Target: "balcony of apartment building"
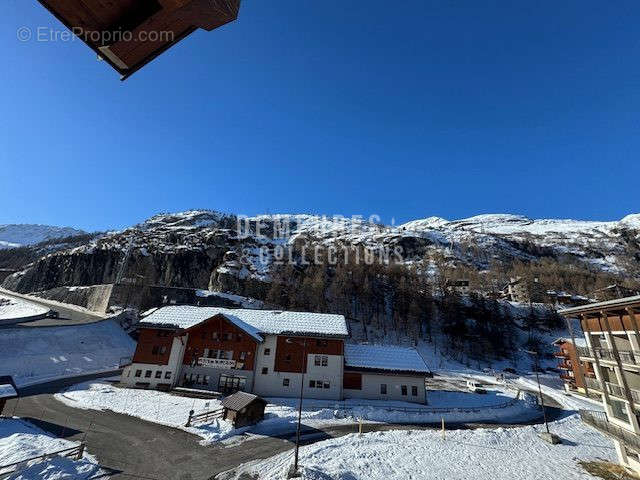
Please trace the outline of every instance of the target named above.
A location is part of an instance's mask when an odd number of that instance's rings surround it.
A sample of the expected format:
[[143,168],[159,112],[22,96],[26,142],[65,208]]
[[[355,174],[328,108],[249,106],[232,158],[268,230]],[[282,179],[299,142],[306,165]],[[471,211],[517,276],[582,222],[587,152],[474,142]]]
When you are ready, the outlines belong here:
[[[630,447],[636,450],[640,449],[640,436],[616,424],[612,423],[605,412],[586,410],[580,410],[580,416],[582,421],[625,445]],[[629,421],[626,417],[623,419],[619,418],[619,420]]]
[[[577,349],[579,357],[588,361],[594,361],[596,356],[599,361],[608,365],[617,364],[616,353],[614,350],[607,348],[593,348],[592,350],[585,347],[580,347]],[[617,353],[622,365],[628,367],[635,369],[640,369],[640,353],[629,350],[618,350]]]

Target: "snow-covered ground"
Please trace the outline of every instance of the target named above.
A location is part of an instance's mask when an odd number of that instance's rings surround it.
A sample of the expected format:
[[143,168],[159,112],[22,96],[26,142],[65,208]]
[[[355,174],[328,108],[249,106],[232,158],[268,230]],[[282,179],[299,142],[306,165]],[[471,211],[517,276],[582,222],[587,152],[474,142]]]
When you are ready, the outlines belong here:
[[[400,480],[419,479],[466,480],[472,478],[502,480],[547,480],[557,478],[565,480],[594,479],[578,464],[579,460],[601,459],[615,461],[615,451],[612,443],[598,432],[582,424],[576,415],[551,423],[551,429],[562,437],[564,444],[552,446],[536,436],[544,426],[447,431],[444,439],[439,431],[393,431],[369,433],[361,435],[352,434],[302,447],[299,454],[305,480]],[[238,478],[240,473],[245,472],[264,480],[281,478],[292,462],[292,452],[287,452],[266,460],[251,462],[226,478]]]
[[135,349],[135,342],[113,320],[107,320],[96,323],[81,325],[53,327],[9,328],[0,330],[0,363],[3,374],[11,375],[18,387],[63,378],[118,369],[121,359],[132,356]]
[[[209,425],[185,427],[190,409],[197,413],[214,410],[222,406],[219,400],[189,398],[159,391],[122,388],[103,382],[87,382],[70,387],[66,392],[56,394],[56,399],[74,408],[107,410],[130,415],[149,421],[183,429],[201,437],[205,443],[223,440],[246,432],[256,435],[270,435],[291,431],[297,422],[297,400],[288,398],[270,398],[264,421],[250,428],[234,429],[226,421],[218,420]],[[331,424],[346,423],[352,424],[359,419],[370,422],[407,423],[437,423],[443,419],[447,422],[509,422],[533,420],[541,415],[530,397],[519,400],[514,399],[512,393],[492,390],[485,395],[457,392],[429,392],[429,406],[403,402],[372,401],[355,399],[339,402],[308,399],[303,405],[303,422],[306,426],[315,427]]]
[[17,319],[47,314],[48,309],[39,305],[23,300],[0,295],[0,320],[6,320]]
[[[0,420],[0,466],[21,462],[27,459],[75,447],[77,443],[53,437],[30,423],[17,418],[5,418]],[[8,478],[14,480],[34,480],[38,479],[57,480],[74,479],[78,480],[91,478],[100,471],[95,459],[86,453],[82,460],[76,461],[64,458],[57,458],[44,462],[32,462],[22,466]],[[0,469],[0,475],[10,471]]]

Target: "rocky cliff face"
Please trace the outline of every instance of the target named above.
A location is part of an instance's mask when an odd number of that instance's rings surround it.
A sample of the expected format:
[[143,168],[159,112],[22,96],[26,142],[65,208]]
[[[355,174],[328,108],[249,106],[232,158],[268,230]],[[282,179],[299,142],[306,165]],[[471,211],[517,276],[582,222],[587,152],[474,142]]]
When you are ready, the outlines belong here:
[[296,262],[313,261],[314,247],[321,248],[324,256],[328,250],[354,246],[370,250],[379,258],[390,255],[396,260],[429,269],[429,258],[438,252],[450,261],[460,262],[482,270],[492,263],[508,263],[515,259],[528,260],[547,258],[559,261],[577,261],[596,270],[637,276],[640,262],[640,216],[630,216],[618,222],[584,222],[569,220],[534,220],[512,215],[485,215],[452,222],[434,217],[407,223],[398,227],[388,227],[356,219],[328,218],[309,215],[282,215],[242,218],[211,211],[200,210],[180,213],[158,215],[141,224],[123,231],[104,234],[77,247],[45,255],[21,271],[6,278],[3,283],[4,288],[26,293],[53,289],[57,287],[123,283],[210,289],[254,295],[260,299],[270,279],[270,272],[274,264],[292,259]]

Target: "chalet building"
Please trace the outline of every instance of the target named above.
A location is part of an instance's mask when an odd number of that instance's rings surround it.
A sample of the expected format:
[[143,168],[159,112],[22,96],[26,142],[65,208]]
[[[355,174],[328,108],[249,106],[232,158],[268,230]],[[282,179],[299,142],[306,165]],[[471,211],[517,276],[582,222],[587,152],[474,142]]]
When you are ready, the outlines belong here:
[[[134,387],[170,390],[176,386],[210,390],[228,394],[241,391],[269,397],[297,397],[302,386],[304,397],[337,400],[354,397],[424,402],[424,378],[428,370],[415,350],[398,348],[382,357],[378,357],[383,351],[371,346],[360,346],[360,353],[345,356],[345,349],[353,347],[344,344],[349,332],[343,315],[295,312],[187,306],[167,306],[155,310],[138,324],[139,340],[132,362],[123,371],[121,383]],[[348,393],[342,383],[347,379],[351,382]],[[382,364],[379,358],[388,358]],[[387,385],[385,393],[381,384]]]
[[595,380],[583,374],[584,387],[589,394],[599,394],[606,412],[580,411],[583,420],[612,438],[621,464],[640,473],[640,305],[640,296],[634,296],[561,310],[559,312],[563,317],[580,319],[586,342],[586,347],[576,346],[579,359],[593,365]]
[[577,348],[586,348],[586,340],[583,338],[575,338],[575,341],[565,338],[559,338],[552,343],[559,349],[553,355],[560,360],[558,367],[561,371],[560,378],[563,379],[565,391],[570,392],[577,392],[582,394],[586,394],[584,384],[590,379],[595,382],[595,374],[592,364],[586,361],[580,361],[578,357]]
[[425,377],[431,376],[431,372],[416,349],[390,346],[362,345],[345,344],[344,398],[383,399],[421,403],[426,403]]

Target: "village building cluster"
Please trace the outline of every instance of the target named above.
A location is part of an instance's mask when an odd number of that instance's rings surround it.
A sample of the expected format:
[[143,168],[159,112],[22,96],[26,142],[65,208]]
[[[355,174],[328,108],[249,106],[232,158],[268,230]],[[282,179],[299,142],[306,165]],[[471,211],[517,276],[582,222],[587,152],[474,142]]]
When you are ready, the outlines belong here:
[[300,312],[185,306],[163,306],[148,315],[139,323],[139,340],[132,362],[122,373],[122,383],[133,387],[172,390],[175,386],[208,390],[228,394],[240,391],[270,397],[297,397],[302,389],[305,398],[340,400],[347,398],[381,399],[425,403],[425,377],[431,375],[429,368],[414,348],[346,344],[349,332],[343,315]]

